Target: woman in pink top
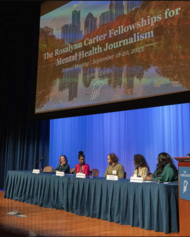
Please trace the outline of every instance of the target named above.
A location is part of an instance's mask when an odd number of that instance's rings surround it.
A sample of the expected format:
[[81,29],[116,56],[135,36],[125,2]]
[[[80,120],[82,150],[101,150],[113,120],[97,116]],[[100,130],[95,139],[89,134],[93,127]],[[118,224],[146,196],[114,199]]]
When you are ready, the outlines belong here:
[[79,151],[78,159],[80,163],[76,165],[76,173],[80,173],[79,172],[83,173],[87,176],[89,176],[90,170],[90,168],[88,164],[85,164],[85,154],[84,156],[83,151]]

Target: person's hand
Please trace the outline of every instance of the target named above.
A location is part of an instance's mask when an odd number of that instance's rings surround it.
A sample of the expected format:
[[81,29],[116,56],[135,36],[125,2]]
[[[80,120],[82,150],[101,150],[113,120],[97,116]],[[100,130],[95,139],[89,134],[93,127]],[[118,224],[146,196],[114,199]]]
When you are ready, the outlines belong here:
[[147,176],[146,179],[147,181],[151,181],[151,176]]

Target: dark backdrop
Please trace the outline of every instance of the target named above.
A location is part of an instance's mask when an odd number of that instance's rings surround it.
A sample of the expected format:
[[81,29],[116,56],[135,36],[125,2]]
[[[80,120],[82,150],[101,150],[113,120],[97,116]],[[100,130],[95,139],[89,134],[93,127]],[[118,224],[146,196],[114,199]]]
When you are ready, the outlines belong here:
[[21,1],[11,2],[7,2],[0,2],[0,12],[1,16],[0,23],[1,36],[0,53],[1,67],[0,76],[1,80],[0,87],[0,188],[3,188],[4,183],[6,176],[8,170],[22,170],[35,168],[36,161],[42,156],[46,154],[46,158],[44,161],[44,165],[49,164],[49,120],[43,121],[33,121],[27,118],[31,107],[34,102],[34,94],[36,83],[39,29],[40,9],[40,2],[27,2]]

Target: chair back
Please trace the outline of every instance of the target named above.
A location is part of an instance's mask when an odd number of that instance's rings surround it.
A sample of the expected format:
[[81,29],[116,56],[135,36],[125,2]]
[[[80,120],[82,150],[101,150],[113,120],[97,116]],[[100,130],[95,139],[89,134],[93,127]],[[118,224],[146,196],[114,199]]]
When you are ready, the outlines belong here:
[[71,168],[70,170],[70,174],[76,174],[76,168]]
[[99,170],[97,169],[90,169],[90,176],[98,177],[99,173]]
[[127,174],[124,170],[124,177],[126,180]]
[[53,172],[53,167],[51,166],[46,166],[45,168],[44,166],[43,172]]

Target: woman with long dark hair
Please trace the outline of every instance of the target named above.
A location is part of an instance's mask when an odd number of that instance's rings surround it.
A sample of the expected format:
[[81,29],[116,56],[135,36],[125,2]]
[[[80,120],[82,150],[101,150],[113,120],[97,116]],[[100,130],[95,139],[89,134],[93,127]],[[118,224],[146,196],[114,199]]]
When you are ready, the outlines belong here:
[[60,171],[66,173],[68,173],[69,175],[70,171],[70,166],[68,164],[68,160],[66,156],[65,155],[61,155],[59,159],[59,163],[58,167],[53,171]]
[[[178,173],[177,169],[174,164],[173,161],[173,160],[169,154],[165,152],[163,152],[159,154],[157,159],[158,161],[157,167],[151,178],[152,182],[153,181],[166,182],[170,182],[177,181],[178,179]],[[150,178],[148,179],[149,181],[150,179]]]
[[142,177],[144,181],[146,179],[149,174],[149,172],[150,170],[148,165],[143,155],[139,154],[135,154],[137,155],[134,155],[134,164],[136,167],[134,171],[133,176],[137,175],[137,177]]

